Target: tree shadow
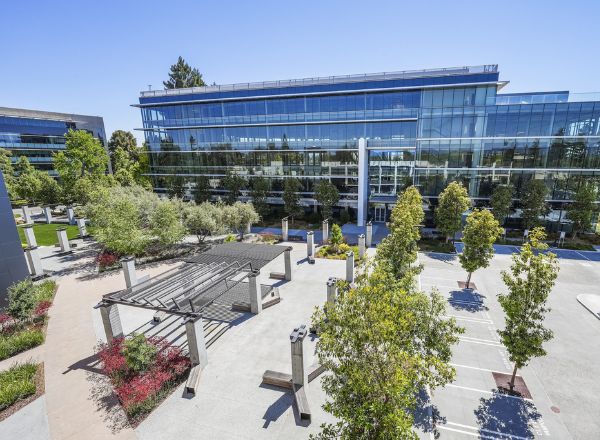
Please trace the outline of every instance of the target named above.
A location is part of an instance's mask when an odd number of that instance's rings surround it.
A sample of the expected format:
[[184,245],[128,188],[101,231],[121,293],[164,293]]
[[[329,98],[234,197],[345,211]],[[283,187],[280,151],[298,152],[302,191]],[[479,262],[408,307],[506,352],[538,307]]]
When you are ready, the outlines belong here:
[[424,252],[429,258],[447,263],[451,263],[455,261],[457,259],[457,255],[455,254],[450,254],[434,252]]
[[439,432],[436,428],[438,423],[442,424],[446,424],[446,418],[442,416],[437,406],[433,403],[425,390],[421,390],[417,398],[417,403],[413,412],[414,422],[414,426],[425,433],[432,433],[436,439],[440,436]]
[[460,290],[454,290],[450,292],[450,296],[448,299],[449,304],[456,310],[468,311],[472,313],[489,310],[488,308],[484,303],[485,296],[471,289],[464,289]]
[[479,434],[483,437],[489,436],[490,432],[501,433],[507,437],[516,438],[534,438],[534,433],[531,423],[539,420],[541,416],[533,402],[519,398],[495,392],[493,396],[487,399],[481,397],[479,407],[474,411],[479,427]]

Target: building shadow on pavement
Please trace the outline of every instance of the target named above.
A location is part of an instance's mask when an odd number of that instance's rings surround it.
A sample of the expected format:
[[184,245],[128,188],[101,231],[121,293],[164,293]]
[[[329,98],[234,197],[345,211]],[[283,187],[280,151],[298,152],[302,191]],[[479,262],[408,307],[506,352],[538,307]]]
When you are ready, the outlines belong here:
[[480,437],[485,438],[497,433],[501,433],[503,438],[534,438],[535,434],[531,423],[539,420],[542,416],[537,410],[533,402],[519,398],[496,392],[489,398],[481,398],[479,406],[474,412],[478,423]]

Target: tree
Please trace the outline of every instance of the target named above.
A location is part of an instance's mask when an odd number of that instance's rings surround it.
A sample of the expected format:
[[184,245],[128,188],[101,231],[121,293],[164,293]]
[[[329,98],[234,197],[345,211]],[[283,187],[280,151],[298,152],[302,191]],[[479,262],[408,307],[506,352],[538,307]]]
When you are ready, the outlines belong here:
[[510,270],[502,272],[502,278],[509,291],[507,294],[498,294],[498,300],[505,313],[505,329],[498,332],[509,354],[509,359],[514,363],[514,367],[509,388],[513,389],[517,370],[528,364],[533,357],[545,356],[546,352],[542,345],[553,337],[553,332],[543,326],[545,316],[550,310],[546,303],[548,297],[553,287],[558,274],[559,268],[556,256],[549,252],[544,252],[549,246],[543,242],[546,236],[543,228],[537,226],[529,233],[529,241],[522,246],[520,253],[513,254]]
[[438,205],[435,211],[436,227],[446,236],[447,240],[450,236],[454,241],[455,234],[461,229],[462,215],[470,206],[471,202],[466,189],[460,182],[451,182],[444,190],[439,197]]
[[210,201],[211,197],[211,191],[210,180],[208,176],[203,175],[196,178],[194,187],[193,192],[194,201],[198,204],[204,203],[205,202]]
[[240,238],[243,238],[245,229],[249,226],[261,220],[258,214],[251,203],[245,203],[237,201],[233,205],[223,206],[223,221],[231,230],[240,234]]
[[21,156],[15,166],[15,170],[17,174],[15,181],[15,185],[16,191],[19,197],[35,203],[41,187],[40,172],[33,167],[25,156]]
[[247,180],[243,177],[233,173],[228,172],[224,179],[222,183],[224,188],[228,191],[226,198],[226,203],[230,205],[234,204],[238,199],[242,193],[241,191],[247,187]]
[[492,213],[498,222],[503,225],[507,217],[510,213],[512,204],[512,199],[514,192],[514,185],[499,185],[495,187],[490,198],[490,204],[492,208]]
[[295,178],[286,178],[284,181],[284,189],[282,197],[284,204],[284,210],[287,215],[292,217],[292,223],[293,225],[294,218],[301,215],[303,213],[303,209],[300,203],[299,191],[302,191],[302,186],[299,180]]
[[329,399],[322,407],[340,421],[334,424],[323,425],[323,431],[316,437],[323,439],[417,439],[417,434],[413,431],[414,411],[417,406],[417,396],[427,386],[434,388],[445,385],[453,380],[455,372],[450,363],[453,345],[458,342],[458,334],[462,332],[453,318],[445,319],[445,300],[434,291],[431,296],[408,288],[380,266],[376,266],[371,274],[357,277],[356,286],[340,294],[335,302],[317,310],[313,316],[313,326],[320,329],[316,352],[320,364],[328,373],[323,376],[322,385]]
[[424,218],[421,195],[416,187],[412,186],[401,193],[391,214],[390,231],[389,235],[382,240],[378,247],[375,259],[377,264],[385,266],[387,271],[393,274],[396,279],[402,279],[403,277],[416,275],[420,270],[420,266],[415,266],[418,248],[417,243],[420,239],[420,226]]
[[597,209],[596,204],[598,197],[596,184],[589,182],[582,182],[577,191],[574,198],[574,202],[569,205],[567,209],[567,216],[573,223],[573,237],[575,237],[578,232],[582,232],[590,228],[593,216]]
[[218,206],[208,202],[204,202],[197,205],[193,203],[188,204],[184,212],[184,222],[189,233],[197,236],[199,243],[203,242],[206,237],[210,235],[213,235],[223,230],[222,210],[222,206]]
[[334,223],[332,226],[331,231],[331,236],[329,240],[332,249],[336,254],[339,250],[339,246],[344,242],[344,239],[341,228],[340,226]]
[[462,266],[468,273],[466,288],[469,288],[471,276],[473,272],[480,268],[484,268],[488,266],[494,254],[493,244],[502,232],[497,219],[487,210],[483,210],[475,209],[467,218],[462,240],[464,244],[463,252],[459,255],[459,259]]
[[167,193],[170,198],[176,198],[181,199],[185,194],[185,181],[183,177],[179,176],[169,176],[167,180]]
[[112,164],[114,169],[115,162],[114,159],[114,154],[117,149],[121,149],[123,151],[134,161],[138,159],[139,149],[137,145],[137,140],[131,132],[122,130],[115,130],[112,134],[110,139],[108,142],[108,149]]
[[119,146],[115,148],[110,159],[113,161],[113,175],[118,183],[123,186],[130,186],[136,184],[136,176],[138,173],[139,163],[131,159],[131,158],[124,148]]
[[169,75],[169,80],[163,82],[165,89],[171,89],[206,86],[205,82],[203,80],[202,75],[197,68],[192,68],[180,55],[177,62],[178,63],[171,65]]
[[269,211],[269,206],[267,200],[268,194],[270,187],[269,182],[266,178],[262,177],[257,177],[252,180],[252,187],[250,193],[251,198],[252,196],[252,203],[258,214],[263,218],[268,215]]
[[324,179],[320,179],[317,183],[315,187],[315,198],[319,203],[322,207],[322,213],[323,219],[331,218],[332,214],[332,207],[338,203],[340,198],[339,192],[335,185],[334,185],[329,181]]
[[186,231],[181,218],[180,210],[175,201],[167,200],[161,200],[153,211],[150,220],[150,230],[153,237],[155,237],[159,244],[163,246],[170,246],[176,244],[184,238]]
[[525,227],[529,229],[534,227],[540,225],[540,216],[545,216],[549,210],[546,200],[548,190],[545,184],[542,180],[532,179],[527,182],[524,188],[521,198],[522,210],[522,218]]
[[61,189],[59,184],[55,179],[45,172],[41,171],[37,171],[40,184],[36,197],[39,202],[46,205],[50,205],[59,203],[61,196]]

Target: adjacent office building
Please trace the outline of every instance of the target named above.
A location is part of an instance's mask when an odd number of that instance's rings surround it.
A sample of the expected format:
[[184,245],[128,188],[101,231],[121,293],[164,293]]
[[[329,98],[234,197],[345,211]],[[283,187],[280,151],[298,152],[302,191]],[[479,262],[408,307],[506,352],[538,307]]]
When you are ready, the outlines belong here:
[[13,163],[18,161],[19,157],[26,156],[32,165],[39,169],[47,171],[52,175],[56,175],[52,163],[52,154],[65,148],[65,135],[69,129],[87,131],[106,145],[106,136],[102,117],[61,113],[0,107],[0,147],[11,151]]
[[141,92],[139,99],[145,136],[150,148],[151,174],[156,191],[164,191],[173,178],[184,178],[192,184],[198,176],[209,176],[214,195],[225,194],[220,180],[230,171],[251,179],[261,175],[271,182],[271,203],[279,203],[285,177],[297,177],[303,185],[303,202],[315,205],[313,189],[317,179],[329,179],[341,193],[340,206],[355,210],[359,225],[368,220],[385,221],[399,192],[408,185],[415,184],[424,196],[433,202],[450,180],[461,180],[474,200],[488,199],[496,184],[513,183],[518,194],[529,179],[542,179],[549,188],[549,201],[557,208],[571,201],[580,181],[600,177],[600,97],[571,94],[567,91],[501,94],[508,81],[500,79],[497,65],[316,78]]

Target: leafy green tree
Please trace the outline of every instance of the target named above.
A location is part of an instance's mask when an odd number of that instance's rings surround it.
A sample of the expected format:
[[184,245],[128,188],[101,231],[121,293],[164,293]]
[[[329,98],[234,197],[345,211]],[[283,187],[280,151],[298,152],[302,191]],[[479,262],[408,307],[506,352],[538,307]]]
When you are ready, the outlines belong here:
[[10,200],[15,200],[18,196],[15,185],[15,171],[11,159],[12,153],[8,150],[0,148],[0,172],[2,172]]
[[35,289],[32,281],[27,279],[13,284],[8,288],[8,304],[7,311],[10,316],[19,321],[23,321],[30,318],[36,305],[35,296]]
[[269,206],[267,200],[268,195],[270,188],[269,182],[266,178],[262,177],[257,177],[252,179],[252,185],[250,195],[252,198],[252,203],[258,214],[263,218],[267,216],[269,212]]
[[329,240],[332,250],[337,253],[339,251],[339,247],[344,241],[344,239],[341,228],[340,226],[334,223],[332,226],[331,231],[331,236]]
[[430,295],[409,289],[381,266],[376,266],[371,274],[357,277],[356,286],[340,294],[334,304],[327,304],[313,314],[313,326],[320,329],[316,352],[320,364],[328,373],[323,376],[322,385],[329,398],[322,408],[337,419],[338,423],[322,425],[322,432],[315,438],[326,439],[418,439],[417,433],[413,430],[415,409],[418,405],[417,396],[427,386],[434,388],[445,385],[454,379],[455,372],[450,363],[453,345],[458,342],[458,336],[462,331],[453,318],[445,318],[445,300],[435,292]]
[[178,62],[170,67],[169,80],[163,82],[165,89],[171,89],[206,86],[202,76],[197,68],[193,68],[179,55]]
[[416,266],[418,247],[417,243],[420,239],[420,226],[424,218],[421,195],[416,187],[411,186],[399,195],[396,204],[391,214],[390,231],[389,235],[382,240],[378,247],[375,259],[378,265],[384,265],[389,272],[393,274],[397,280],[407,276],[412,277],[420,272],[420,266]]
[[223,219],[224,223],[231,230],[240,234],[240,238],[244,238],[244,232],[248,225],[256,223],[261,219],[251,203],[245,203],[237,201],[232,205],[223,206]]
[[488,266],[494,254],[494,250],[493,245],[502,232],[497,219],[487,210],[483,210],[475,209],[467,218],[462,240],[464,244],[463,252],[459,255],[459,259],[462,266],[468,273],[466,288],[469,289],[470,281],[473,272],[480,268],[484,268]]
[[546,202],[546,198],[548,190],[545,184],[542,180],[532,179],[527,182],[524,188],[521,198],[523,223],[526,228],[532,228],[540,225],[540,217],[548,214],[549,208]]
[[121,147],[116,147],[112,152],[111,160],[113,161],[113,175],[118,183],[123,186],[130,186],[136,184],[136,177],[138,174],[139,163],[132,160],[127,152]]
[[171,246],[181,241],[185,236],[186,230],[183,224],[180,211],[176,202],[168,200],[162,200],[156,207],[151,215],[150,226],[150,230],[152,234],[162,246]]
[[112,134],[110,139],[108,142],[108,149],[111,160],[111,163],[114,169],[115,162],[114,154],[117,149],[120,149],[128,155],[130,159],[134,160],[134,161],[138,159],[139,149],[137,145],[137,141],[135,137],[131,132],[123,130],[115,130]]
[[15,182],[16,191],[19,197],[35,203],[41,188],[40,172],[33,167],[25,156],[21,156],[15,166],[15,170],[17,175]]
[[64,203],[71,204],[79,204],[84,205],[91,202],[97,192],[114,187],[117,183],[112,175],[104,175],[95,177],[88,176],[78,179],[72,187],[66,187],[65,185],[61,185],[61,199]]
[[184,223],[189,233],[197,236],[199,243],[203,242],[206,237],[223,231],[222,206],[216,205],[209,202],[204,202],[197,205],[193,203],[188,204],[184,212]]
[[211,197],[211,191],[210,180],[208,176],[198,176],[195,181],[195,186],[193,190],[193,194],[194,200],[197,204],[199,204],[210,201]]
[[497,185],[494,189],[490,198],[490,204],[492,208],[492,213],[501,225],[503,225],[507,216],[511,213],[512,200],[514,192],[514,185]]
[[471,205],[471,201],[468,195],[466,188],[459,182],[451,182],[444,190],[439,197],[438,205],[435,212],[436,227],[446,236],[447,240],[451,237],[453,241],[457,232],[461,229],[462,215]]
[[582,232],[590,228],[593,216],[597,209],[596,203],[598,199],[597,187],[595,183],[589,182],[582,182],[577,191],[574,198],[574,202],[567,207],[568,217],[573,223],[573,237],[575,237],[578,232]]
[[69,130],[65,137],[66,139],[65,150],[59,152],[54,154],[54,165],[59,175],[62,186],[73,186],[77,180],[83,177],[98,177],[106,175],[109,157],[107,152],[98,139],[94,138],[91,134],[83,130]]
[[179,176],[169,176],[167,179],[167,193],[170,198],[176,198],[180,199],[184,197],[185,193],[185,181],[183,177]]
[[544,327],[544,320],[550,309],[547,305],[547,299],[553,287],[558,274],[559,268],[556,256],[549,252],[544,252],[549,246],[542,241],[547,237],[542,227],[536,227],[529,233],[529,241],[522,246],[520,254],[514,253],[512,257],[512,264],[509,271],[502,271],[502,278],[508,289],[508,294],[498,294],[498,300],[505,313],[505,329],[498,332],[509,354],[509,359],[515,364],[510,383],[510,390],[514,388],[514,382],[517,371],[524,366],[534,357],[544,356],[546,352],[542,345],[553,337],[552,331]]
[[247,181],[245,178],[234,173],[228,172],[222,182],[223,186],[228,192],[225,200],[227,204],[232,205],[235,203],[242,194],[242,190],[247,187]]
[[41,171],[37,171],[40,184],[36,198],[39,202],[46,205],[50,205],[59,203],[61,196],[61,187],[55,179],[45,172]]
[[321,178],[315,186],[315,198],[322,207],[322,213],[323,219],[327,219],[332,217],[332,207],[336,205],[339,201],[340,197],[339,192],[337,188],[334,184],[327,180]]
[[282,197],[284,204],[284,210],[287,215],[292,217],[292,225],[295,217],[299,217],[303,213],[303,209],[300,203],[299,191],[303,190],[302,189],[302,184],[298,179],[294,178],[286,178],[284,181],[284,189]]

